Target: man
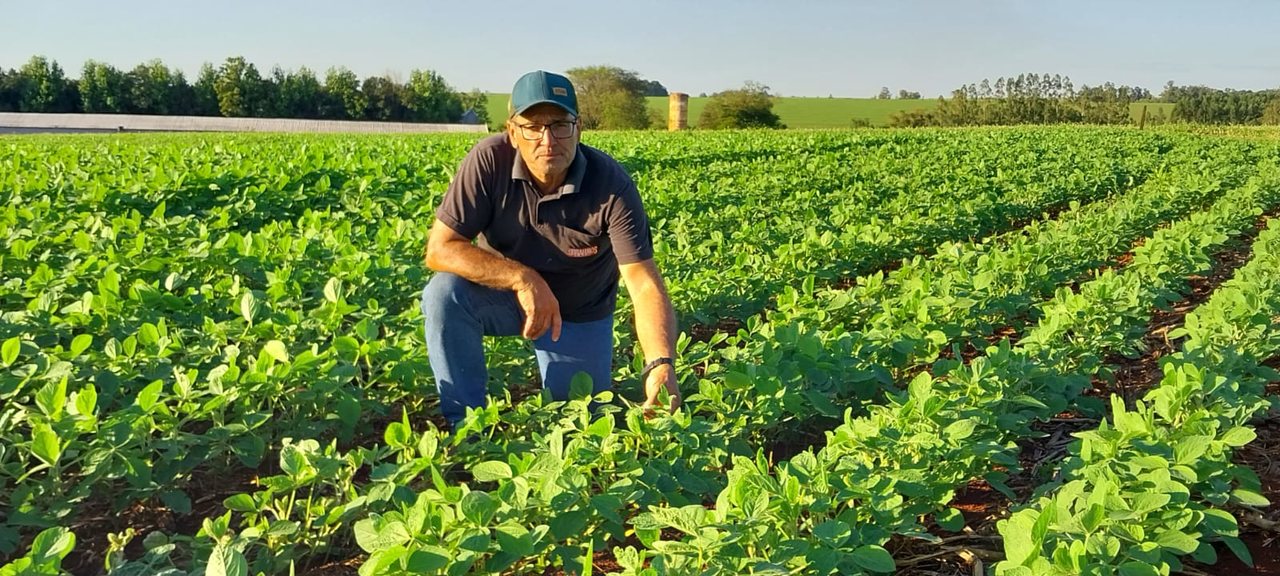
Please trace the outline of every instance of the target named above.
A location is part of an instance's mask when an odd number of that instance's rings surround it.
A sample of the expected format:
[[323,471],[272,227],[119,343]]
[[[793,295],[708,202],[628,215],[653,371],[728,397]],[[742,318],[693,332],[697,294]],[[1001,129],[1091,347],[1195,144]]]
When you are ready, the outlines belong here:
[[426,246],[425,265],[436,272],[422,292],[422,300],[427,346],[444,416],[454,426],[465,416],[467,408],[484,406],[487,374],[481,336],[522,336],[533,341],[543,382],[557,400],[567,399],[570,380],[580,371],[590,376],[596,393],[611,388],[613,318],[620,276],[634,304],[637,336],[645,356],[645,409],[659,406],[659,390],[666,388],[674,411],[681,401],[674,370],[676,324],[672,305],[654,260],[649,226],[636,186],[617,161],[599,150],[579,143],[576,92],[567,77],[539,70],[521,77],[512,89],[505,132],[482,140],[464,158],[440,205]]

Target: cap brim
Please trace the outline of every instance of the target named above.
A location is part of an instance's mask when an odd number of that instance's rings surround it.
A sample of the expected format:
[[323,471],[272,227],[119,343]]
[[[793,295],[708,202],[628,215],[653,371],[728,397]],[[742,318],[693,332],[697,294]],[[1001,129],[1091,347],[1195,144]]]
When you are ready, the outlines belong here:
[[576,117],[578,115],[577,111],[556,100],[544,99],[529,103],[513,111],[510,116],[512,117],[523,114],[526,111],[536,106],[543,104],[552,104],[566,111]]

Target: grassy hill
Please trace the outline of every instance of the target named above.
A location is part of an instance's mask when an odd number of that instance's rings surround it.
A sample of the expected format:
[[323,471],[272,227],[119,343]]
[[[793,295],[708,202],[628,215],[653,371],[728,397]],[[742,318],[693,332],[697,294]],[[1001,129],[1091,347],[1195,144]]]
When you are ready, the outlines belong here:
[[[937,99],[906,100],[884,100],[865,98],[780,97],[775,100],[774,110],[788,128],[851,128],[854,119],[865,119],[875,126],[886,126],[891,115],[908,110],[932,109],[938,105]],[[499,124],[506,114],[507,93],[489,93],[488,108],[493,127]],[[1139,117],[1143,106],[1148,106],[1148,115],[1154,115],[1161,109],[1167,117],[1172,111],[1173,105],[1165,103],[1131,104],[1131,112],[1135,120]],[[688,115],[690,126],[697,127],[697,120],[708,98],[690,97]],[[668,99],[664,97],[649,97],[648,107],[665,118],[668,107]]]

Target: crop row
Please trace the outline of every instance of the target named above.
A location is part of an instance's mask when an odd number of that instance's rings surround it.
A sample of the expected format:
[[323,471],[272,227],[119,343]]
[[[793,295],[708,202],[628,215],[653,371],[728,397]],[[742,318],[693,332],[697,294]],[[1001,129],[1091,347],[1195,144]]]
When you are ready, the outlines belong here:
[[1163,379],[1130,409],[1120,398],[1112,396],[1110,418],[1096,429],[1077,433],[1059,483],[1042,487],[1031,504],[1000,523],[1007,559],[996,572],[1003,575],[1107,573],[1114,569],[1125,575],[1160,574],[1183,570],[1181,556],[1212,564],[1218,557],[1212,544],[1220,541],[1247,563],[1251,554],[1238,537],[1238,522],[1225,505],[1230,504],[1247,509],[1267,507],[1256,472],[1231,462],[1233,451],[1257,437],[1249,424],[1255,416],[1278,405],[1266,393],[1267,382],[1280,380],[1280,375],[1260,365],[1280,352],[1280,220],[1272,219],[1253,246],[1253,258],[1206,303],[1187,315],[1184,327],[1169,335],[1185,339],[1180,353],[1162,359]]

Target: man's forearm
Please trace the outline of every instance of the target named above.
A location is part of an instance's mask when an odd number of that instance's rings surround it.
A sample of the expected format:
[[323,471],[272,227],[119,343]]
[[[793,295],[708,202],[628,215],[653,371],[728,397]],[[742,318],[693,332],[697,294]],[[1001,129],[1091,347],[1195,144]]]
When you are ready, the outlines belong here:
[[636,333],[647,361],[661,357],[675,357],[676,323],[674,311],[664,287],[660,279],[653,283],[645,286],[631,295],[633,302],[636,326]]
[[471,281],[492,288],[502,290],[516,290],[532,270],[521,264],[467,242],[448,242],[441,245],[428,248],[425,258],[425,265],[434,271],[452,273]]

